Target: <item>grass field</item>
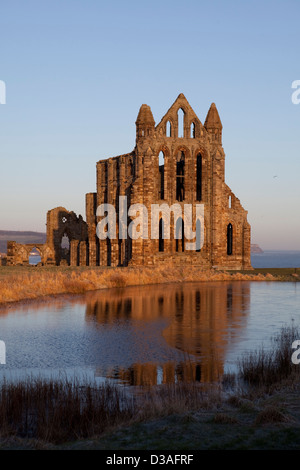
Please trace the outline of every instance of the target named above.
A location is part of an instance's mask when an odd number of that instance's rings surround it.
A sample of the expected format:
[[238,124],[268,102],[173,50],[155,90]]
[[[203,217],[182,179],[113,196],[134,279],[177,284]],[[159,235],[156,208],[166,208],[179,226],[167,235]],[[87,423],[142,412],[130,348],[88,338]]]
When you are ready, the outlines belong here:
[[196,266],[166,266],[132,267],[123,268],[113,267],[61,267],[51,266],[47,267],[27,266],[0,266],[0,304],[19,301],[60,294],[82,294],[88,291],[114,287],[121,287],[167,283],[190,282],[225,281],[292,281],[296,282],[300,280],[300,269],[291,268],[273,269],[257,269],[253,271],[245,271],[237,272],[205,271]]

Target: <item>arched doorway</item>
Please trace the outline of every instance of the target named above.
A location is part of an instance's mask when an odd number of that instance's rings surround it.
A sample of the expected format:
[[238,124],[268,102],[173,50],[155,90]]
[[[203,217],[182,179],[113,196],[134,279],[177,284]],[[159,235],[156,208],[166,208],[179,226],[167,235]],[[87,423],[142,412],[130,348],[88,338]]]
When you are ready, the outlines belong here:
[[62,237],[60,246],[61,256],[61,260],[66,260],[69,265],[70,263],[70,239],[67,233],[65,231]]
[[29,264],[32,265],[36,265],[41,262],[41,253],[39,249],[35,247],[33,247],[30,252],[29,255]]

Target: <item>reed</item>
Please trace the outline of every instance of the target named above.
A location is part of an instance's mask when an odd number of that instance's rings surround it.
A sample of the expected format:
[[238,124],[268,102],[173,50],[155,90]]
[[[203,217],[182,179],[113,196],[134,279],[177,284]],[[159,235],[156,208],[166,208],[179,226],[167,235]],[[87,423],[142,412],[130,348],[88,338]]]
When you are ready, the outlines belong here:
[[238,362],[239,374],[248,384],[256,386],[267,387],[277,384],[285,380],[292,379],[299,376],[299,366],[294,364],[291,359],[293,353],[292,344],[294,340],[299,339],[299,328],[293,325],[282,327],[279,333],[275,334],[271,339],[271,347],[267,349],[263,346],[259,349],[245,354]]
[[15,383],[4,382],[0,387],[0,438],[6,438],[10,436],[35,439],[56,444],[68,441],[98,436],[109,430],[127,424],[144,421],[150,418],[199,409],[206,408],[214,403],[219,403],[220,395],[211,389],[204,390],[199,384],[184,383],[165,385],[154,388],[141,390],[138,394],[128,393],[125,388],[107,383],[100,385],[89,382],[83,384],[65,379],[53,380],[29,378]]
[[45,441],[56,443],[74,439],[78,439],[100,434],[110,427],[118,425],[129,421],[134,415],[133,401],[125,397],[124,391],[108,384],[97,386],[92,383],[79,384],[75,381],[70,381],[66,379],[56,380],[47,380],[39,379],[29,379],[15,383],[3,383],[0,389],[0,433],[2,437],[14,436],[39,439]]
[[180,267],[164,265],[164,266],[122,268],[92,268],[83,270],[76,268],[62,269],[58,267],[50,270],[46,268],[25,268],[15,274],[14,267],[5,267],[5,273],[0,276],[0,304],[60,294],[82,294],[88,291],[106,288],[158,284],[162,283],[183,282],[232,281],[271,281],[279,279],[270,274],[249,274],[209,271],[203,271],[201,267],[193,266]]

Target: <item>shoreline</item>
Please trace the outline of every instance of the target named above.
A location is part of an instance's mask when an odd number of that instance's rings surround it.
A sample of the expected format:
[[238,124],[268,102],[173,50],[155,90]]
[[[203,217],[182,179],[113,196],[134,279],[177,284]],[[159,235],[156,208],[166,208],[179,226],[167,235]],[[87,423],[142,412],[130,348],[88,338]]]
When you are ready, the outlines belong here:
[[67,300],[89,292],[105,289],[133,287],[152,285],[171,284],[187,282],[234,282],[238,281],[263,282],[300,282],[300,268],[261,268],[250,271],[227,271],[203,270],[198,266],[175,266],[165,265],[163,266],[119,267],[102,268],[98,267],[36,267],[32,266],[10,267],[0,267],[0,310],[13,308],[31,303],[36,301],[46,303],[57,298],[61,300]]

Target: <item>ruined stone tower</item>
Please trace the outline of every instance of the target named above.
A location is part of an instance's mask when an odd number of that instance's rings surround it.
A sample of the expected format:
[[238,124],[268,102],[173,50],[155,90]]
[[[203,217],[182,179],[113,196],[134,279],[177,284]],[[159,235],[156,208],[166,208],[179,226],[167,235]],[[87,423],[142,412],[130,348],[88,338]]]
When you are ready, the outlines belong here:
[[[247,221],[247,213],[229,187],[225,184],[225,155],[222,145],[222,124],[214,102],[210,107],[204,125],[199,120],[184,95],[181,93],[156,127],[150,107],[144,103],[140,108],[136,122],[136,144],[134,150],[130,153],[97,162],[97,192],[86,195],[87,220],[90,244],[93,246],[89,264],[111,265],[115,266],[160,264],[167,261],[177,264],[192,264],[223,269],[251,269],[250,256],[250,227]],[[118,240],[98,240],[96,236],[96,226],[99,220],[96,215],[96,207],[104,203],[114,204],[118,213],[119,196],[127,196],[128,207],[134,204],[144,204],[150,213],[152,203],[171,205],[177,203],[181,205],[203,203],[205,208],[204,245],[200,251],[185,251],[185,240],[175,239],[172,235],[176,230],[176,225],[184,224],[184,220],[175,220],[171,217],[171,238],[164,240],[158,239]],[[180,129],[179,112],[184,118]],[[148,219],[149,234],[151,227]]]

